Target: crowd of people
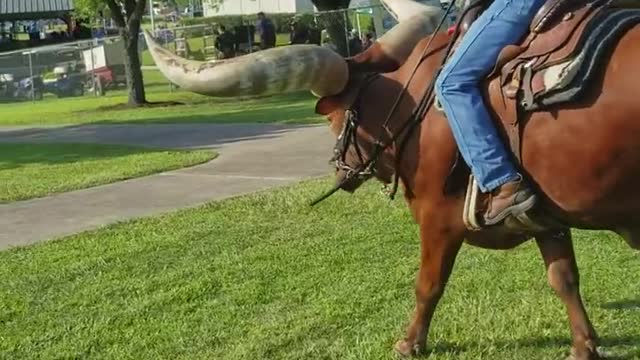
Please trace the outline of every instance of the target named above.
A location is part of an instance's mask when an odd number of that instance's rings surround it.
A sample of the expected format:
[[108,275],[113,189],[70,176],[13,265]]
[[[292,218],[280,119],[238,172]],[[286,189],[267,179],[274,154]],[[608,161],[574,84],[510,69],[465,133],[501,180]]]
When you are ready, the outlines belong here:
[[[232,30],[227,29],[224,25],[220,25],[216,31],[217,36],[214,45],[218,51],[220,57],[225,59],[237,56],[238,50],[238,43],[244,43],[247,38],[253,38],[254,34],[257,35],[256,44],[261,50],[272,48],[276,46],[276,27],[272,20],[267,17],[265,13],[261,12],[257,14],[257,21],[254,26],[244,26],[236,27]],[[289,45],[300,44],[313,44],[330,48],[337,52],[339,51],[327,30],[320,30],[315,23],[307,23],[297,18],[293,18],[289,24]],[[373,44],[373,34],[369,32],[360,36],[358,30],[354,29],[348,33],[348,55],[353,56],[365,50]],[[245,36],[248,31],[249,36]]]

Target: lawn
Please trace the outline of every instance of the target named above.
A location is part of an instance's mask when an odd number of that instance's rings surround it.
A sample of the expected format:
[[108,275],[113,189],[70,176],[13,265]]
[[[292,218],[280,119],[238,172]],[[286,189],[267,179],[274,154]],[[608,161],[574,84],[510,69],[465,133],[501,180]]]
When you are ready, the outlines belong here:
[[4,202],[27,199],[99,185],[193,165],[205,162],[215,157],[212,151],[170,151],[145,149],[133,147],[86,144],[0,144],[0,196],[0,202]]
[[[413,284],[419,258],[418,231],[401,201],[390,202],[379,195],[377,185],[370,184],[354,195],[339,194],[315,208],[308,208],[307,202],[331,185],[329,180],[318,180],[280,190],[250,195],[168,215],[129,222],[51,242],[0,253],[0,358],[193,359],[390,359],[393,342],[402,336],[413,306]],[[435,318],[430,338],[431,359],[561,359],[571,345],[563,306],[546,283],[545,270],[535,245],[530,243],[510,252],[494,252],[464,246],[457,263],[456,269]],[[582,273],[582,288],[586,304],[608,352],[621,359],[640,359],[640,253],[631,251],[621,239],[608,233],[576,231],[576,250]]]
[[0,104],[0,125],[53,125],[91,123],[122,123],[126,122],[145,123],[231,123],[245,122],[260,123],[310,123],[319,122],[323,119],[314,112],[316,98],[308,92],[302,92],[268,97],[246,98],[215,98],[203,96],[180,90],[171,91],[168,82],[159,71],[147,70],[144,74],[148,100],[153,102],[166,101],[180,102],[185,105],[137,109],[105,109],[105,107],[126,103],[127,99],[125,90],[110,91],[103,98],[90,95],[74,98],[56,98],[48,95],[43,101]]

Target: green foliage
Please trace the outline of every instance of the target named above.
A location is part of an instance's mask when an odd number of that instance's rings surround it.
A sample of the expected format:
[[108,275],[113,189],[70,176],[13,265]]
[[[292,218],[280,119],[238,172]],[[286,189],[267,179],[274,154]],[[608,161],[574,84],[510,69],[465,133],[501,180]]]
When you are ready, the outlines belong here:
[[75,13],[77,17],[88,19],[94,19],[98,18],[99,11],[106,11],[107,9],[106,2],[103,0],[74,0]]

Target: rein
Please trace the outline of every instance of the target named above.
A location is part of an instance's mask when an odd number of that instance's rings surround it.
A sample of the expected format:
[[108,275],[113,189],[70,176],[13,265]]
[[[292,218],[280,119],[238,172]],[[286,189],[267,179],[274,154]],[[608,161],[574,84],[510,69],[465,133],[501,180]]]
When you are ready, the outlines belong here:
[[[456,23],[455,31],[450,40],[441,64],[434,74],[430,83],[416,108],[408,119],[396,133],[386,142],[381,141],[382,135],[389,124],[419,67],[426,58],[436,34],[439,32],[456,2],[455,0],[450,2],[442,18],[424,49],[413,70],[396,99],[381,128],[381,132],[377,138],[370,159],[365,162],[357,142],[358,118],[358,100],[363,90],[371,84],[378,74],[369,77],[360,88],[357,95],[355,105],[345,111],[346,118],[341,133],[338,138],[334,151],[334,157],[329,161],[335,163],[336,169],[346,171],[345,177],[330,190],[310,203],[310,206],[314,206],[337,192],[344,184],[354,179],[369,180],[375,173],[375,168],[381,154],[397,141],[407,129],[407,134],[400,143],[394,166],[393,184],[388,196],[393,200],[397,192],[399,180],[399,174],[397,170],[401,156],[411,133],[422,121],[433,104],[435,99],[434,90],[435,82],[453,47],[459,35],[461,21],[469,11],[484,1],[478,0],[466,8],[462,13]],[[352,167],[345,163],[349,142],[353,143],[360,165]]]

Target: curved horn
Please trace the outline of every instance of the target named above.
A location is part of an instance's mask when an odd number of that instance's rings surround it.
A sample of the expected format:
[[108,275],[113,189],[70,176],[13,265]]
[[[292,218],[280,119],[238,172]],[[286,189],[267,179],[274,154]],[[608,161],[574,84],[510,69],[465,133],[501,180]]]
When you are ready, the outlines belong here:
[[378,40],[385,52],[403,63],[414,49],[418,42],[434,32],[443,14],[443,10],[439,7],[426,5],[410,0],[380,0],[384,7],[396,18],[399,23]]
[[348,67],[344,58],[329,49],[313,45],[295,45],[270,49],[226,60],[203,62],[184,59],[161,47],[145,29],[144,34],[150,52],[156,64],[165,77],[186,90],[205,95],[222,97],[273,94],[287,91],[310,90],[317,96],[333,96],[343,90],[348,80]]
[[442,12],[441,8],[436,6],[427,5],[411,0],[379,0],[381,4],[390,14],[393,17],[399,22],[406,20],[418,14],[426,13],[434,14],[437,12]]
[[350,59],[352,69],[356,71],[373,71],[388,72],[397,70],[406,60],[420,40],[435,32],[437,25],[444,13],[440,7],[426,5],[410,0],[380,0],[387,10],[399,23],[382,36],[366,51]]

